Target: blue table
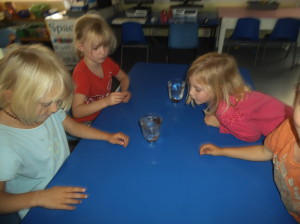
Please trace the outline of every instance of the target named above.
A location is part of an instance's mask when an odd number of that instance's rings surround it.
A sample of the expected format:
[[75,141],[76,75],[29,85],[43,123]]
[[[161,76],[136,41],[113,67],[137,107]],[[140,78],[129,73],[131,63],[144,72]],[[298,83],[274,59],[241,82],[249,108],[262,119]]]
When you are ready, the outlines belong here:
[[[57,185],[70,185],[87,187],[88,198],[73,211],[55,210],[50,210],[42,208],[33,208],[23,220],[23,224],[46,223],[127,224],[146,224],[150,223],[161,224],[205,224],[228,223],[232,224],[259,223],[286,224],[295,223],[292,217],[287,213],[273,180],[271,162],[252,162],[224,157],[200,156],[198,148],[201,144],[211,142],[223,146],[239,146],[251,144],[238,140],[230,135],[220,134],[216,128],[206,126],[203,121],[202,106],[193,108],[182,102],[175,104],[169,100],[167,90],[167,80],[174,77],[184,77],[188,65],[137,63],[130,72],[132,97],[130,103],[117,105],[104,110],[94,123],[95,127],[112,132],[122,131],[130,136],[130,145],[125,149],[120,146],[93,140],[82,140],[50,183],[49,187]],[[161,114],[163,118],[161,137],[157,142],[152,144],[145,141],[142,135],[138,122],[139,116],[151,112],[155,112]]]

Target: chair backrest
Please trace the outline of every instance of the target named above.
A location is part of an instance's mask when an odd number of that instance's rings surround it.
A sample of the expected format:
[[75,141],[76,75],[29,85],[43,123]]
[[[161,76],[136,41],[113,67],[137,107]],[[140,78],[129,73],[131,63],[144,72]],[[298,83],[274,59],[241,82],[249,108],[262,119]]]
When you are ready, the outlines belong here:
[[131,44],[129,43],[136,44],[146,44],[146,40],[144,34],[142,26],[140,23],[132,22],[127,22],[122,24],[122,43],[125,44]]
[[300,25],[300,20],[292,18],[281,18],[283,19],[278,19],[273,30],[270,35],[268,39],[269,40],[270,40],[277,41],[275,40],[282,41],[289,41],[296,42],[298,37]]
[[174,49],[193,49],[198,47],[198,29],[199,27],[197,23],[187,23],[181,24],[171,23],[169,26],[168,43],[168,47]]
[[[16,35],[16,34],[16,30],[12,28],[3,28],[1,29],[0,30],[0,48],[6,48],[9,43],[9,35],[12,34]],[[17,36],[16,37],[16,38],[15,42],[19,43],[20,42]]]
[[230,39],[233,40],[256,41],[260,40],[259,39],[259,34],[260,20],[253,18],[241,18],[239,19],[238,19],[232,35]]

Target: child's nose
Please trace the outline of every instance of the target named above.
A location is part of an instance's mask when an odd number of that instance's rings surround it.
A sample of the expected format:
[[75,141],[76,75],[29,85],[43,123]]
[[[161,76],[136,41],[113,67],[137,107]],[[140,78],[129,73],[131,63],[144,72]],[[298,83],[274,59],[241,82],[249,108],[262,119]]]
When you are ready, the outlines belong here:
[[193,93],[192,89],[189,90],[189,95],[192,95]]
[[105,48],[106,47],[102,46],[99,48],[101,53],[105,52]]

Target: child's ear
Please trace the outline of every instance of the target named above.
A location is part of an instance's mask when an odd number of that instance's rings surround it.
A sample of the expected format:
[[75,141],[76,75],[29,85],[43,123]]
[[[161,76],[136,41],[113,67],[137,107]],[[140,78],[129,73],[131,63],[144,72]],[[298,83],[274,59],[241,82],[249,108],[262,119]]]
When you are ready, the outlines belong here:
[[78,50],[83,51],[83,43],[77,41],[76,43],[75,41],[75,45]]
[[3,96],[6,102],[9,103],[11,102],[12,94],[13,96],[13,91],[11,90],[4,90],[3,92]]

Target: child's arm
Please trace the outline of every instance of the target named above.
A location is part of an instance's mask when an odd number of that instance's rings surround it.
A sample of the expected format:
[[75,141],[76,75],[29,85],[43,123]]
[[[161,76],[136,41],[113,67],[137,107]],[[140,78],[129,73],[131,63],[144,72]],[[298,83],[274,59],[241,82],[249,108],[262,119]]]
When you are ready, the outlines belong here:
[[86,96],[75,92],[72,104],[72,112],[74,117],[77,118],[85,117],[101,110],[109,106],[110,106],[123,102],[125,94],[120,92],[113,92],[108,95],[108,96],[94,102],[87,104],[85,104],[85,100]]
[[235,147],[221,148],[212,144],[205,144],[200,147],[200,155],[206,155],[206,154],[210,155],[219,156],[225,156],[240,159],[255,161],[264,161],[271,160],[273,157],[273,152],[263,145],[249,146],[243,147],[239,147],[233,148]]
[[105,132],[89,126],[77,122],[68,116],[67,115],[65,119],[63,122],[64,129],[70,134],[77,137],[81,138],[90,139],[94,139],[107,141],[113,144],[117,144],[121,145],[125,147],[128,145],[129,141],[129,137],[126,135],[120,132],[111,134],[112,133]]
[[131,94],[128,90],[130,83],[130,81],[128,76],[121,68],[119,72],[115,77],[120,83],[120,86],[121,92],[125,94],[124,97],[123,101],[122,102],[126,103],[130,100],[131,96]]
[[39,206],[51,209],[56,209],[73,210],[76,208],[74,205],[80,204],[82,199],[87,198],[87,194],[83,193],[87,190],[81,187],[54,187],[44,190],[33,191],[31,192],[19,194],[13,194],[5,192],[6,182],[0,180],[0,213],[4,214],[7,213],[11,213],[16,212],[20,210],[29,208]]
[[205,115],[204,120],[205,124],[209,126],[218,127],[220,127],[220,124],[216,116],[214,115]]

